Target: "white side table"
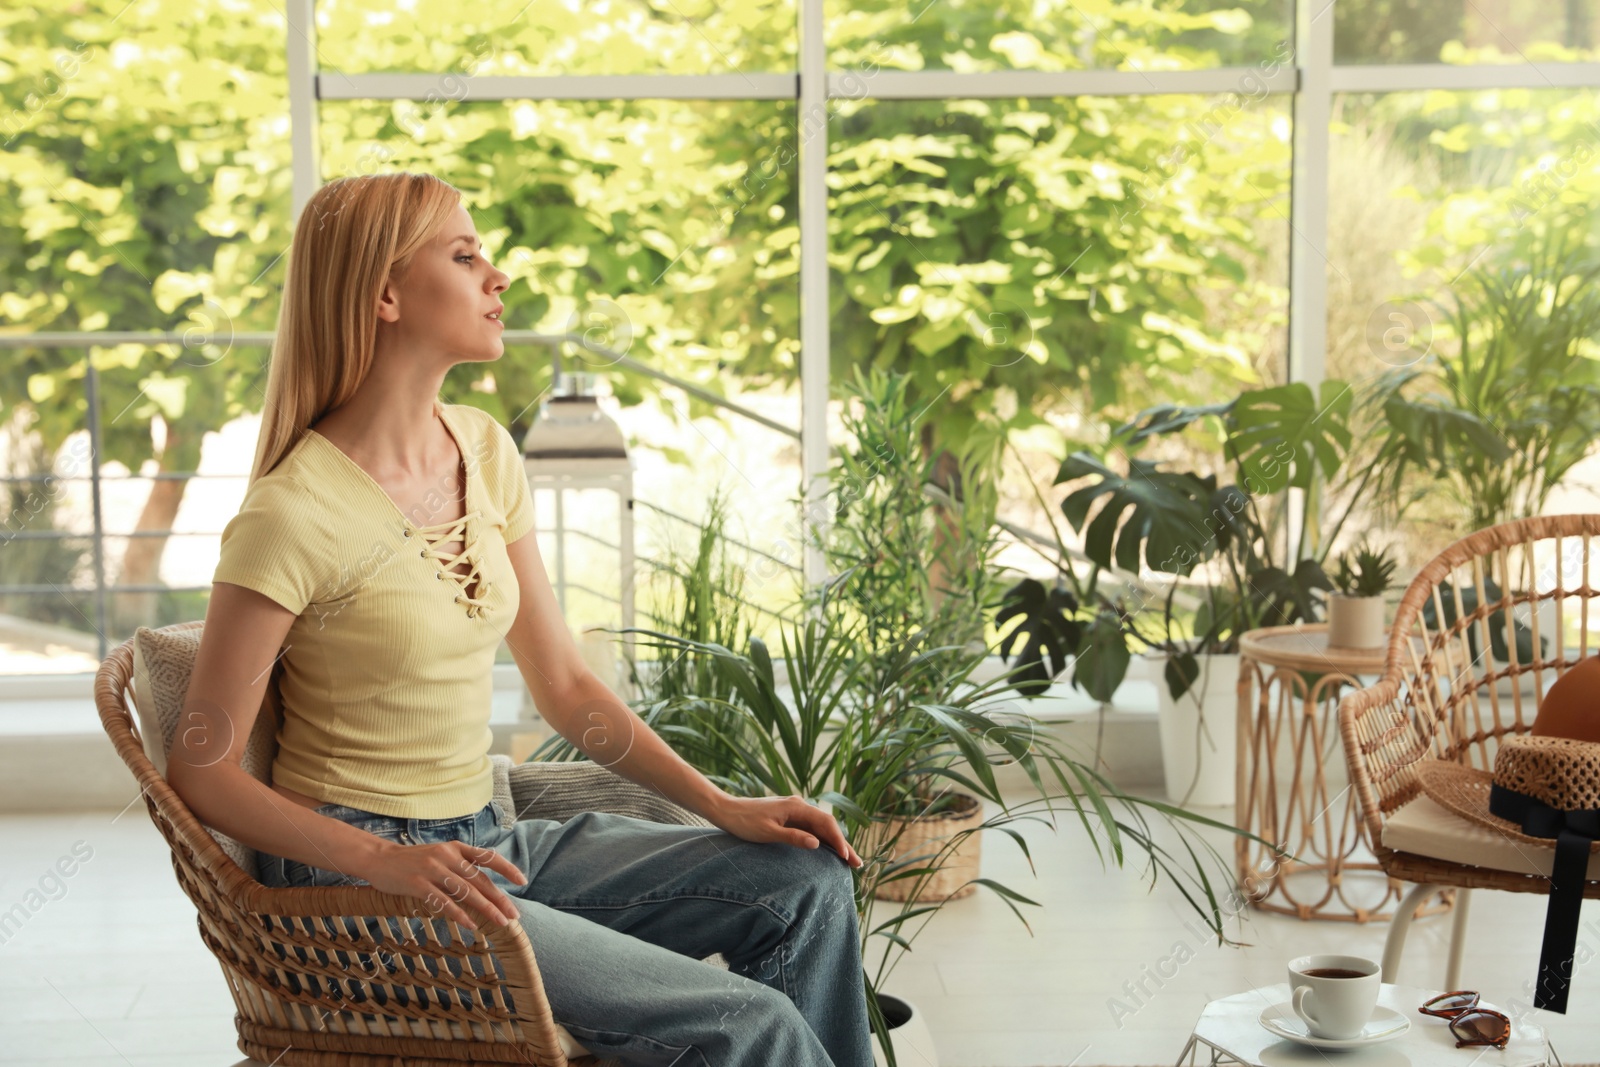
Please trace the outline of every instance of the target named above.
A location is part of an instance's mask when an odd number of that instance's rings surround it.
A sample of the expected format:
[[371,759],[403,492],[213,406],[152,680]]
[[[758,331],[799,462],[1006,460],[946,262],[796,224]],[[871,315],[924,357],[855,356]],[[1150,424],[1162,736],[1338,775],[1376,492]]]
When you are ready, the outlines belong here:
[[[1402,1037],[1363,1048],[1327,1052],[1276,1037],[1261,1026],[1258,1018],[1265,1009],[1290,999],[1286,982],[1214,1000],[1204,1008],[1178,1061],[1178,1066],[1237,1064],[1247,1067],[1326,1067],[1335,1056],[1340,1067],[1434,1067],[1459,1061],[1477,1067],[1546,1067],[1554,1055],[1543,1028],[1529,1021],[1513,1019],[1513,1034],[1504,1051],[1482,1046],[1457,1050],[1447,1020],[1421,1014],[1417,1009],[1440,992],[1386,983],[1380,988],[1379,1004],[1408,1015],[1412,1026]],[[1509,1013],[1486,1000],[1482,1006]]]

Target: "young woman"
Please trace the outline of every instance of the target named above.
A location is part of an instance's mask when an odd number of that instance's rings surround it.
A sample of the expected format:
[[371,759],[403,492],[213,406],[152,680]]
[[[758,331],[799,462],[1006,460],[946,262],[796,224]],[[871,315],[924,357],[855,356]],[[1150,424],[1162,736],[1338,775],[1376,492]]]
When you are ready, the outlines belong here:
[[[432,175],[400,173],[334,180],[312,197],[296,227],[252,478],[241,511],[227,525],[180,737],[169,761],[169,781],[202,821],[258,849],[266,885],[362,884],[427,900],[434,913],[476,929],[473,916],[522,924],[533,947],[555,1019],[592,1053],[638,1065],[869,1067],[873,1063],[850,873],[861,862],[830,816],[800,797],[736,798],[719,789],[675,753],[585,667],[546,580],[520,451],[500,423],[472,406],[440,404],[436,394],[452,365],[496,361],[503,352],[500,296],[511,279],[488,262],[458,191]],[[680,826],[591,811],[561,822],[512,818],[491,799],[490,667],[504,639],[544,718],[592,759],[702,815],[713,827]],[[270,789],[243,772],[239,760],[281,648],[283,718]],[[701,962],[721,951],[730,971]]]

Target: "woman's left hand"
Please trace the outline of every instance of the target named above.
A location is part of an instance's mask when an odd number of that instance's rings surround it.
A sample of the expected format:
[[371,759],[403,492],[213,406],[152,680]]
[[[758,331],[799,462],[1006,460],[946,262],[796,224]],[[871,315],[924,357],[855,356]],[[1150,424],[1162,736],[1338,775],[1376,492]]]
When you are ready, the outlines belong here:
[[782,842],[813,849],[824,842],[852,867],[861,867],[863,862],[846,839],[833,816],[799,796],[746,798],[729,796],[714,813],[707,816],[718,827],[743,839],[756,842]]

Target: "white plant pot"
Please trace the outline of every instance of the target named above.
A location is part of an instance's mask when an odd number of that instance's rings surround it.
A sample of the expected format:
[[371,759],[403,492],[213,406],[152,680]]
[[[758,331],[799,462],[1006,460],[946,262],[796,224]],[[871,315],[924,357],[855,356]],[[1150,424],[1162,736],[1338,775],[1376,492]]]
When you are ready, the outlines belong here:
[[1328,597],[1328,616],[1329,620],[1328,641],[1330,648],[1369,649],[1385,646],[1389,635],[1385,622],[1385,602],[1382,596],[1359,597],[1336,593]]
[[1164,678],[1164,657],[1156,657],[1156,683],[1159,696],[1159,725],[1162,759],[1167,794],[1173,803],[1189,807],[1233,805],[1236,795],[1237,733],[1239,654],[1205,654],[1198,656],[1200,675],[1180,699],[1173,700]]
[[[938,1067],[939,1062],[932,1037],[923,1014],[911,1002],[899,997],[879,993],[878,1000],[889,1028],[889,1034],[898,1067]],[[873,1033],[873,1052],[876,1067],[888,1067],[877,1033]]]

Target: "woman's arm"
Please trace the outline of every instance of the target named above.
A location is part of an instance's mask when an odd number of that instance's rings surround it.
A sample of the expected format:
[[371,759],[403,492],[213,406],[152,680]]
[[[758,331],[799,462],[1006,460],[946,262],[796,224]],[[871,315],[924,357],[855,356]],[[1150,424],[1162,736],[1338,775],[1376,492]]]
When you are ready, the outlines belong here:
[[385,842],[359,829],[313,812],[283,797],[242,769],[243,754],[261,707],[272,668],[296,615],[257,591],[226,582],[215,582],[207,608],[205,624],[175,737],[167,757],[166,781],[201,822],[253,848],[342,873],[371,859]]
[[505,639],[542,717],[563,737],[594,761],[716,823],[719,810],[731,797],[673,751],[644,721],[593,674],[583,659],[551,589],[534,532],[530,532],[506,548],[520,587],[520,605]]
[[215,581],[178,728],[168,755],[166,777],[171,788],[202,823],[260,851],[363,879],[382,891],[419,898],[430,914],[446,916],[476,929],[470,909],[505,923],[515,921],[519,912],[508,894],[482,875],[481,867],[492,868],[519,885],[527,878],[506,856],[459,841],[405,847],[290,801],[242,769],[243,754],[260,709],[279,648],[283,646],[297,614],[255,590],[223,581]]

